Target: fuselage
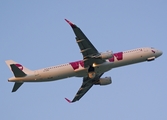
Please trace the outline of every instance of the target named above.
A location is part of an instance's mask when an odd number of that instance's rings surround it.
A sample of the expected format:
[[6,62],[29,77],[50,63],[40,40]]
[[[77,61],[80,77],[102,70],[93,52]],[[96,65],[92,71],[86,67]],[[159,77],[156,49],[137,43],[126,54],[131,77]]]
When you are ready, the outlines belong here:
[[[33,71],[26,76],[24,77],[13,77],[8,80],[10,82],[44,82],[58,80],[70,77],[84,77],[88,75],[88,68],[84,68],[84,64],[83,60],[79,60],[79,61],[72,62],[55,66],[53,66],[37,70]],[[105,60],[107,61],[101,64],[93,64],[93,66],[95,69],[95,73],[97,74],[101,74],[115,68],[123,66],[146,61],[151,61],[160,56],[162,53],[161,51],[154,48],[146,47],[144,48],[139,48],[125,51],[121,52],[114,53],[113,57],[109,59]]]

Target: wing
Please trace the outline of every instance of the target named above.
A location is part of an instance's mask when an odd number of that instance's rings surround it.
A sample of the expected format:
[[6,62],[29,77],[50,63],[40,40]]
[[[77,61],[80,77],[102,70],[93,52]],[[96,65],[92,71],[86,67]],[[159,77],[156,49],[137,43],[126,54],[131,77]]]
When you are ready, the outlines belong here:
[[82,53],[84,61],[84,67],[87,67],[93,64],[94,63],[102,63],[105,61],[101,59],[96,59],[91,56],[95,56],[100,54],[99,53],[98,51],[89,40],[82,31],[81,29],[71,22],[66,19],[65,19],[69,24],[72,28],[76,36],[76,42],[77,42],[80,49],[81,54]]
[[97,76],[93,79],[88,78],[90,77],[85,77],[83,78],[83,82],[81,86],[75,96],[73,100],[71,102],[69,99],[65,98],[69,103],[75,102],[81,99],[86,93],[94,84],[95,82],[99,80],[99,78],[104,74],[102,74]]
[[[81,98],[83,98],[81,97],[85,95],[83,94],[87,94],[86,93],[93,85],[92,81],[86,81],[88,82],[83,82],[81,86],[75,96],[73,100],[71,101],[73,102],[77,101]],[[85,79],[85,78],[84,77],[84,79]]]

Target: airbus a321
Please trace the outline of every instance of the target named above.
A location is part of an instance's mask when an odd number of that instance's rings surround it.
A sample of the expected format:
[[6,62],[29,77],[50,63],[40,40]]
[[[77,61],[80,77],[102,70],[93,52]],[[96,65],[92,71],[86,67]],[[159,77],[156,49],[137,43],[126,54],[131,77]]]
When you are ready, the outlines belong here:
[[8,66],[11,70],[15,76],[8,79],[9,82],[15,82],[12,91],[13,92],[17,91],[20,86],[25,82],[40,82],[53,81],[71,77],[82,77],[83,81],[81,86],[72,101],[66,98],[65,99],[69,102],[71,103],[80,100],[83,95],[94,85],[108,85],[112,83],[112,81],[111,77],[103,77],[102,79],[102,75],[106,72],[114,68],[132,64],[147,61],[151,61],[158,57],[162,55],[162,51],[159,50],[151,47],[147,47],[134,49],[121,52],[119,52],[113,53],[112,51],[100,52],[94,46],[81,30],[81,29],[71,22],[69,20],[65,19],[65,20],[72,28],[75,34],[76,38],[76,42],[78,45],[83,57],[83,60],[67,63],[55,66],[53,66],[33,71],[28,69],[22,65],[12,60],[9,60],[5,61]]

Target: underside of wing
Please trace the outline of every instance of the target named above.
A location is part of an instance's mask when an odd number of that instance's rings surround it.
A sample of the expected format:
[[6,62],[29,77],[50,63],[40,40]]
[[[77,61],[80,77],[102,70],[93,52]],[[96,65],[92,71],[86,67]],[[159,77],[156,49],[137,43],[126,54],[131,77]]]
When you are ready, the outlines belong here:
[[92,44],[82,31],[81,29],[74,24],[69,21],[66,19],[65,19],[70,25],[72,28],[76,36],[76,40],[78,44],[82,54],[83,54],[84,57],[86,57],[90,55],[97,54],[98,54],[98,51],[97,50]]
[[89,82],[85,84],[82,84],[82,85],[76,94],[73,100],[71,101],[73,102],[78,101],[81,97],[85,96],[83,95],[87,93],[86,92],[93,86],[93,83]]
[[90,77],[85,77],[83,78],[83,82],[81,86],[75,96],[73,100],[71,101],[66,98],[65,98],[68,102],[73,103],[71,102],[75,102],[81,99],[86,93],[99,79],[102,75],[102,74],[98,76],[97,76],[93,79],[88,78]]
[[81,29],[71,22],[66,19],[65,19],[69,24],[72,28],[76,36],[76,41],[80,49],[81,54],[82,52],[84,63],[84,67],[87,67],[93,64],[94,63],[102,63],[105,61],[101,59],[96,59],[92,56],[96,56],[100,54],[99,53],[98,51],[89,40],[82,31]]

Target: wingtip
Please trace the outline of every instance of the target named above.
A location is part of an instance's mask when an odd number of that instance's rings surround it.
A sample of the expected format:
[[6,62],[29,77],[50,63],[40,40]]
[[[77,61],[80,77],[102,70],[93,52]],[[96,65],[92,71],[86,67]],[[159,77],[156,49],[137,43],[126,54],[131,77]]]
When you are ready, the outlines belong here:
[[16,91],[16,90],[11,89],[13,90],[11,91],[12,93]]
[[66,98],[65,99],[66,101],[70,103],[72,103],[72,101]]
[[73,28],[77,26],[68,20],[66,18],[65,21]]

